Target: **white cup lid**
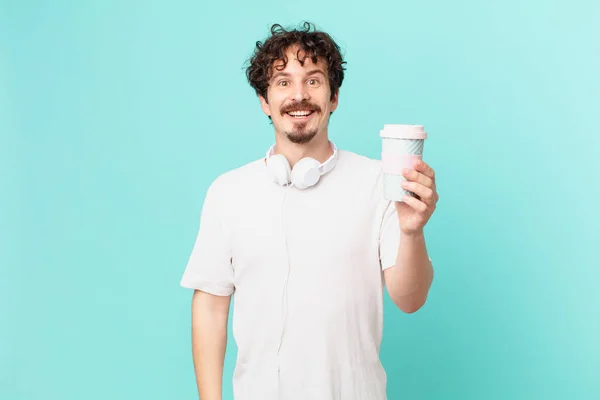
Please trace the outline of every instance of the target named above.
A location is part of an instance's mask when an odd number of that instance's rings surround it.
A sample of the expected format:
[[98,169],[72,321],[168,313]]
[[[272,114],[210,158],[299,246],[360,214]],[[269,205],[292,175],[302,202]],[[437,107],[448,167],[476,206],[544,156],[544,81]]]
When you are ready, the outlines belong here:
[[422,125],[391,124],[385,124],[384,129],[380,131],[380,137],[384,138],[403,139],[427,139],[427,134],[424,130],[424,126]]

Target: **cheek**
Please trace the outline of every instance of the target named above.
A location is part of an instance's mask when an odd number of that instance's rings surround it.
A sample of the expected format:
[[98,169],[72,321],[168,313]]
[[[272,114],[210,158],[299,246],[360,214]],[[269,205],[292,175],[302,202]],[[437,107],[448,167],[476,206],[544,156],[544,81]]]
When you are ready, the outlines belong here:
[[325,109],[329,110],[332,106],[332,103],[328,93],[325,93],[321,95],[319,99],[319,104],[321,104],[323,109],[325,110]]
[[286,97],[285,94],[280,91],[273,90],[270,94],[269,98],[273,108],[279,109],[279,108]]

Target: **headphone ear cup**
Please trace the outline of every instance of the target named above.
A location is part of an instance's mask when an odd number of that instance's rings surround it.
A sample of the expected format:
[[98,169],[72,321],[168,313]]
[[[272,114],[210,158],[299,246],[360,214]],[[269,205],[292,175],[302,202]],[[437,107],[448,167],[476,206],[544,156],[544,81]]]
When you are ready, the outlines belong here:
[[290,183],[291,169],[290,164],[284,156],[280,154],[277,154],[267,158],[267,168],[273,180],[280,185],[285,185]]
[[301,159],[294,167],[291,173],[291,181],[296,188],[301,189],[305,189],[314,185],[320,180],[321,173],[319,168],[321,164],[318,160],[308,157],[307,158]]

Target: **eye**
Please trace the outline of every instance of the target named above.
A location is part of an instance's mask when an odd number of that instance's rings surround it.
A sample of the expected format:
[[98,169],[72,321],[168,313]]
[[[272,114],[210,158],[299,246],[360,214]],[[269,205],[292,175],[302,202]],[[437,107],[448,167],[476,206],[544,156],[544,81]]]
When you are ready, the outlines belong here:
[[280,86],[281,86],[285,87],[289,85],[289,82],[285,80],[281,80],[283,81],[279,81],[278,84]]
[[319,80],[314,78],[308,80],[308,84],[311,86],[317,86],[319,84]]

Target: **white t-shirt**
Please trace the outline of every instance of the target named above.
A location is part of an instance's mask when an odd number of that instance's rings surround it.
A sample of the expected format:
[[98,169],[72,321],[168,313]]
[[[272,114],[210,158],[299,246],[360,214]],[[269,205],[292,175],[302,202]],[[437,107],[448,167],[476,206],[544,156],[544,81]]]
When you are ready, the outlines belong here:
[[240,400],[386,400],[386,375],[379,358],[383,326],[384,269],[395,265],[400,232],[395,205],[383,198],[381,162],[348,151],[338,150],[337,165],[313,187],[302,190],[278,185],[270,179],[263,158],[219,176],[209,187],[202,210],[199,232],[181,282],[181,286],[224,296],[233,294],[233,334],[239,350],[233,381],[234,399]]

